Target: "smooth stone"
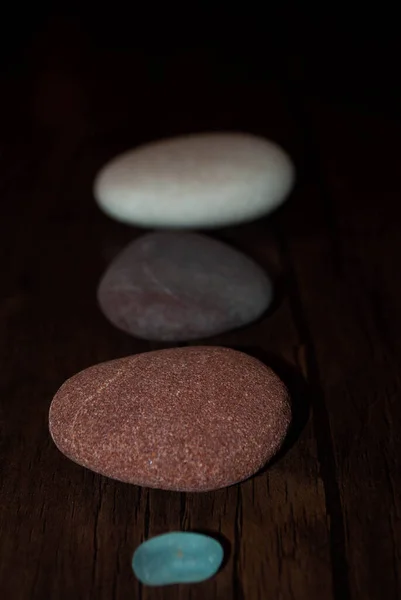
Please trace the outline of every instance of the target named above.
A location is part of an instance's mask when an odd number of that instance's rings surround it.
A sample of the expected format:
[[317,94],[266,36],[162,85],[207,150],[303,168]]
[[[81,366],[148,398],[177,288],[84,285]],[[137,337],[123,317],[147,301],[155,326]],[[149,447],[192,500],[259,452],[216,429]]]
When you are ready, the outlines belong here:
[[248,324],[261,316],[271,303],[273,294],[271,282],[265,273],[254,261],[227,245],[205,236],[191,233],[166,233],[160,232],[146,235],[134,241],[113,261],[102,278],[98,290],[98,302],[103,313],[113,325],[134,336],[150,340],[167,341],[182,341],[212,336]]
[[136,576],[144,585],[157,586],[181,583],[194,583],[203,581],[210,578],[216,574],[222,564],[224,553],[221,544],[216,540],[206,535],[187,532],[173,532],[160,535],[144,542],[135,551],[132,562],[132,567]]
[[163,140],[143,145],[116,157],[99,171],[94,184],[94,195],[101,209],[109,216],[119,221],[143,227],[158,228],[203,228],[227,226],[248,221],[264,216],[282,204],[293,187],[295,171],[289,156],[277,145],[265,139],[244,133],[203,133]]
[[290,423],[291,411],[287,389],[274,372],[256,359],[241,352],[219,347],[186,347],[148,352],[93,366],[68,379],[54,397],[50,408],[49,425],[51,435],[59,450],[75,462],[96,472],[121,481],[148,487],[181,491],[203,491],[221,488],[244,480],[259,470],[280,448]]

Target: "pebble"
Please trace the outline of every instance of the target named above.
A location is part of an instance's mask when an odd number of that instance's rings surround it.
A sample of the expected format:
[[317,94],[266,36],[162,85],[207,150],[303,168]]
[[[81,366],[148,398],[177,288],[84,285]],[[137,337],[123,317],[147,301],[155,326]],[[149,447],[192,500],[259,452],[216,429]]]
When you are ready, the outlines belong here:
[[173,532],[160,535],[144,542],[135,551],[132,562],[132,567],[136,576],[144,585],[157,586],[181,583],[194,583],[203,581],[210,578],[216,574],[222,564],[224,553],[221,544],[216,540],[209,536],[201,534],[188,532]]
[[250,477],[269,461],[281,446],[292,417],[287,389],[272,370],[251,356],[228,348],[199,346],[153,351],[115,360],[88,368],[66,381],[56,394],[51,404],[49,418],[50,433],[58,449],[75,462],[96,472],[121,481],[147,487],[180,491],[207,491],[231,485]]
[[94,194],[100,208],[109,216],[119,221],[143,227],[171,229],[220,227],[242,223],[264,216],[282,204],[292,189],[295,173],[291,160],[279,146],[268,140],[245,133],[202,133],[167,139],[143,145],[116,157],[99,172],[94,183]]
[[183,341],[211,336],[245,325],[260,317],[271,304],[273,292],[271,283],[267,275],[254,261],[227,245],[206,236],[190,233],[159,232],[145,235],[131,243],[111,264],[102,278],[98,290],[98,302],[102,311],[112,324],[133,336],[154,341]]

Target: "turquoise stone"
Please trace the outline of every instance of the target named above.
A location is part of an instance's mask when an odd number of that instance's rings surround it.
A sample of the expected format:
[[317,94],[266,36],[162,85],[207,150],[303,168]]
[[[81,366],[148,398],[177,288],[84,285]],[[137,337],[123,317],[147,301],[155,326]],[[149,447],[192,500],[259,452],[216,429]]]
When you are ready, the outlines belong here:
[[213,576],[219,569],[223,560],[224,552],[220,542],[206,535],[187,532],[172,532],[157,536],[141,544],[134,553],[132,563],[133,570],[137,578],[145,585],[158,586],[179,583],[193,583],[205,580]]

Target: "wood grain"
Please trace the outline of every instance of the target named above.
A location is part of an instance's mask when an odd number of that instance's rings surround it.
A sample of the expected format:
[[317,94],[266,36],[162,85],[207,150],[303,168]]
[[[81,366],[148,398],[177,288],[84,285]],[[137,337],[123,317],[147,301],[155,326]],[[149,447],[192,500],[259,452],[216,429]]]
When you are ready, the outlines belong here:
[[[2,246],[0,457],[0,597],[17,599],[142,599],[298,599],[397,598],[401,595],[400,560],[400,367],[401,339],[399,256],[400,133],[392,118],[364,114],[316,100],[298,81],[295,69],[277,77],[272,69],[264,78],[237,76],[234,69],[226,71],[224,54],[192,49],[185,58],[176,52],[160,60],[131,49],[116,49],[101,44],[85,22],[55,19],[52,26],[41,28],[16,77],[5,79],[7,114],[2,113],[1,178],[3,217],[0,223]],[[187,131],[220,128],[248,129],[279,141],[293,154],[300,174],[297,188],[287,205],[269,219],[214,233],[255,258],[275,278],[277,295],[274,307],[260,322],[207,341],[248,351],[275,368],[289,386],[294,402],[294,424],[285,448],[267,469],[240,485],[207,494],[183,494],[137,488],[100,477],[66,460],[51,442],[47,427],[47,413],[52,396],[65,379],[93,363],[165,346],[136,340],[116,330],[102,317],[96,305],[95,290],[100,276],[113,255],[141,231],[116,224],[97,211],[90,190],[97,168],[117,152],[150,139]],[[216,577],[202,584],[153,589],[141,586],[130,569],[131,554],[141,541],[159,533],[178,529],[210,532],[221,540],[227,552],[224,567]]]
[[[401,412],[399,404],[399,314],[395,309],[400,297],[400,281],[396,257],[400,255],[401,247],[398,229],[399,205],[394,201],[400,184],[400,155],[398,144],[399,128],[395,123],[321,106],[310,98],[305,104],[310,121],[317,133],[316,137],[320,153],[320,168],[324,175],[329,191],[323,201],[330,203],[331,223],[323,222],[321,231],[326,239],[319,242],[319,252],[309,248],[309,260],[299,261],[303,243],[291,238],[289,249],[300,284],[300,302],[304,301],[307,325],[314,341],[320,376],[325,383],[325,395],[346,528],[345,537],[350,584],[353,597],[357,597],[369,590],[369,598],[380,598],[385,588],[389,598],[400,597],[400,526],[398,500],[394,491],[400,489],[399,471],[396,467],[401,448],[399,435]],[[326,292],[324,296],[314,285],[317,276]],[[330,316],[322,330],[322,312]],[[329,257],[334,252],[337,256],[336,267]]]

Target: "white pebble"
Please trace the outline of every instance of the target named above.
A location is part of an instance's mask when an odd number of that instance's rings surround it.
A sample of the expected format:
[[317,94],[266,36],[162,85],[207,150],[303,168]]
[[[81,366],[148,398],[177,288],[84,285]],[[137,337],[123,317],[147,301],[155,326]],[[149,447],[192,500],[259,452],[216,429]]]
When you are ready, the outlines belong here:
[[112,218],[129,224],[154,228],[203,228],[228,226],[252,220],[264,216],[283,203],[293,186],[295,172],[290,158],[279,146],[263,138],[241,133],[204,133],[159,141],[142,146],[118,156],[104,167],[97,176],[94,185],[94,194],[101,209]]

